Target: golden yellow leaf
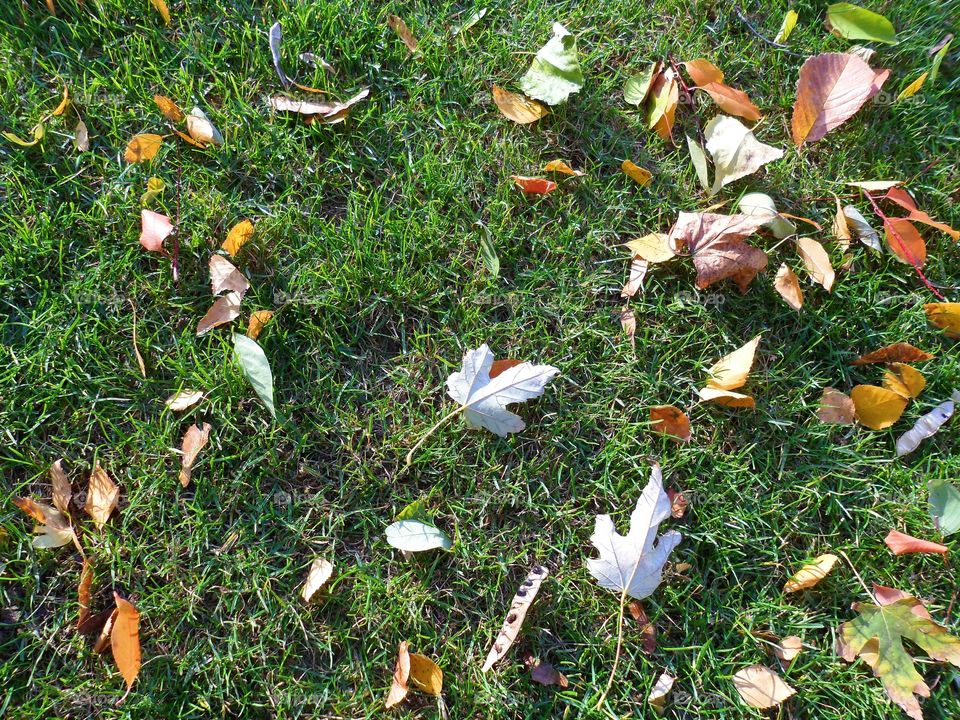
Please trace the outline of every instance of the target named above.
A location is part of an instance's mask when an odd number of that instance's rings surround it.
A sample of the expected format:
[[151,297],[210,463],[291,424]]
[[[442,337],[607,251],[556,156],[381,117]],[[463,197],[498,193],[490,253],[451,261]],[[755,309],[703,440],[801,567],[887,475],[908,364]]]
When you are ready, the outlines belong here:
[[171,16],[165,0],[150,0],[151,3],[156,10],[160,13],[165,25],[170,25],[171,21]]
[[67,86],[64,86],[62,99],[58,106],[51,114],[53,116],[60,116],[64,114],[70,105],[69,95]]
[[650,263],[658,263],[667,261],[675,257],[675,250],[668,234],[662,233],[652,233],[630,241],[625,245],[632,250],[634,256],[638,256]]
[[173,100],[163,95],[155,94],[153,100],[165,117],[172,122],[182,122],[185,118],[185,114]]
[[779,705],[797,692],[790,686],[776,673],[762,665],[751,665],[737,672],[733,677],[734,685],[743,700],[747,705],[759,709],[768,709]]
[[493,100],[503,115],[519,124],[529,124],[541,118],[549,112],[546,106],[536,101],[519,94],[505,90],[493,84],[492,92]]
[[881,430],[891,426],[899,419],[907,405],[908,399],[886,388],[870,385],[858,385],[851,390],[851,398],[856,409],[857,419],[864,425],[875,430]]
[[745,384],[753,364],[756,351],[762,336],[759,335],[732,353],[722,358],[708,370],[710,377],[708,387],[723,390],[733,390]]
[[410,671],[409,680],[421,691],[431,695],[438,696],[442,693],[443,677],[441,669],[430,659],[420,654],[409,653]]
[[799,311],[802,307],[803,303],[803,293],[796,275],[787,263],[783,263],[779,269],[775,278],[774,287],[788,305],[794,309]]
[[884,387],[895,392],[905,398],[917,398],[926,385],[926,381],[922,373],[911,366],[903,363],[892,363],[887,371],[885,371],[883,383]]
[[33,128],[33,140],[29,141],[23,140],[13,133],[9,132],[3,132],[2,136],[8,140],[22,147],[30,147],[34,146],[42,140],[45,136],[45,128],[43,124],[39,123]]
[[117,608],[117,612],[110,635],[112,653],[117,666],[127,685],[128,693],[139,673],[141,665],[141,653],[139,633],[140,614],[132,604],[114,592],[114,597]]
[[201,149],[205,149],[209,146],[205,143],[195,139],[188,134],[181,131],[174,129],[175,134],[189,144]]
[[922,87],[928,76],[929,72],[923,72],[920,76],[900,92],[896,99],[898,101],[914,96]]
[[960,338],[960,303],[945,303],[929,303],[924,305],[924,310],[926,314],[928,321],[937,327],[945,330],[947,336],[953,338]]
[[248,219],[244,219],[232,227],[221,247],[230,255],[234,256],[239,252],[240,248],[250,240],[254,233],[254,224]]
[[160,135],[147,133],[134,136],[129,142],[125,151],[124,157],[127,162],[134,163],[138,163],[151,160],[156,156],[161,146],[163,139]]
[[562,160],[556,159],[547,163],[544,167],[544,172],[556,172],[577,177],[583,176],[586,174],[581,171],[575,170]]
[[258,310],[251,314],[248,325],[247,336],[254,340],[258,338],[263,328],[270,320],[273,316],[274,312],[270,310]]
[[120,491],[118,486],[112,480],[103,468],[97,463],[91,472],[84,509],[93,519],[98,528],[102,528],[117,505]]
[[642,186],[647,186],[651,181],[653,176],[651,172],[637,165],[627,158],[622,162],[621,167],[622,171],[629,177]]
[[784,592],[790,593],[811,588],[818,584],[826,575],[830,573],[839,559],[835,554],[823,554],[806,564],[789,579],[784,587]]

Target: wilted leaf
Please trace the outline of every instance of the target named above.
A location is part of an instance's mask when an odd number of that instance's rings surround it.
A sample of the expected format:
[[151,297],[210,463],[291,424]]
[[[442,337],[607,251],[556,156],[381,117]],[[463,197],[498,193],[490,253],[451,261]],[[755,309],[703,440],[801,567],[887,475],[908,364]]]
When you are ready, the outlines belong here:
[[386,539],[391,546],[404,552],[422,552],[435,549],[451,550],[453,544],[450,538],[440,529],[432,525],[417,519],[402,519],[393,523],[386,528]]
[[945,536],[952,534],[960,530],[960,490],[954,485],[939,478],[930,479],[928,484],[929,492],[929,512],[936,528]]
[[188,389],[183,389],[170,396],[165,402],[167,407],[176,412],[186,410],[202,400],[205,392],[201,391]]
[[291,86],[292,82],[285,72],[282,66],[281,52],[282,36],[282,26],[278,20],[271,27],[268,34],[268,43],[271,54],[272,62],[276,73],[283,87],[288,90]]
[[917,398],[927,384],[924,376],[917,370],[909,365],[902,363],[892,363],[884,374],[883,386],[907,398]]
[[157,154],[161,146],[163,140],[162,136],[148,133],[134,136],[129,142],[125,151],[124,157],[127,162],[136,163],[152,160]]
[[174,227],[167,216],[147,209],[142,209],[141,216],[142,231],[139,240],[140,244],[148,251],[161,252],[164,239],[174,231]]
[[890,44],[897,44],[896,32],[891,22],[882,15],[849,3],[843,2],[830,5],[827,9],[827,19],[834,33],[842,38],[854,40],[858,39]]
[[93,577],[93,568],[92,564],[88,558],[84,557],[78,589],[78,600],[79,612],[77,626],[78,630],[85,624],[90,616],[91,596],[91,589]]
[[754,173],[764,165],[782,157],[783,151],[760,142],[748,128],[734,118],[719,114],[711,120],[704,129],[706,148],[713,160],[715,168],[715,178],[710,194],[715,194],[724,186],[738,179]]
[[564,688],[568,687],[569,683],[567,678],[549,663],[543,662],[538,662],[531,670],[531,677],[533,681],[545,686],[558,686]]
[[74,531],[67,517],[56,508],[42,503],[38,503],[29,498],[13,498],[12,502],[24,512],[39,523],[32,531],[37,534],[32,541],[33,547],[51,549],[64,546],[72,542],[78,544]]
[[856,415],[854,403],[849,396],[833,388],[824,388],[817,413],[818,417],[823,423],[849,425],[854,423]]
[[179,123],[185,119],[185,114],[173,100],[163,95],[155,94],[152,99],[165,117],[172,122]]
[[676,110],[679,100],[679,87],[672,69],[655,77],[651,92],[653,102],[648,114],[648,127],[655,130],[664,141],[670,141],[672,137],[672,128],[674,124]]
[[478,348],[465,353],[461,370],[450,375],[446,382],[448,394],[457,402],[464,406],[464,416],[468,426],[476,428],[483,427],[502,437],[522,430],[526,425],[521,418],[506,409],[507,405],[541,396],[546,385],[560,370],[550,365],[536,365],[526,362],[513,366],[494,378],[489,377],[494,355],[485,343]]
[[408,645],[406,641],[401,641],[398,648],[398,654],[393,677],[392,684],[385,702],[385,707],[389,709],[395,706],[404,700],[408,693],[408,681],[410,673],[410,655],[408,651]]
[[933,359],[933,355],[904,342],[895,343],[865,354],[850,363],[854,366],[882,363],[913,363]]
[[886,605],[854,604],[853,609],[859,616],[841,626],[837,650],[846,661],[853,662],[859,655],[882,681],[889,697],[914,720],[923,720],[922,710],[914,694],[929,698],[930,689],[915,668],[913,659],[906,651],[903,640],[908,640],[923,650],[934,660],[947,661],[960,668],[960,639],[949,634],[945,628],[932,621],[918,600],[911,596]]
[[216,300],[198,324],[196,336],[200,337],[214,328],[233,321],[240,315],[240,305],[243,297],[238,293],[231,291]]
[[[649,655],[654,653],[657,647],[656,638],[656,628],[647,615],[642,603],[638,601],[634,600],[629,603],[629,610],[633,619],[640,625],[641,644],[641,648],[643,652]],[[671,514],[674,518],[683,517],[676,513],[676,505],[675,498],[671,498],[672,509]],[[672,491],[667,490],[669,497]]]
[[389,15],[387,18],[387,24],[397,35],[408,49],[411,54],[417,51],[418,43],[411,31],[404,21],[398,15]]
[[754,122],[760,119],[761,115],[758,108],[751,102],[747,94],[723,83],[724,75],[719,69],[703,58],[683,63],[696,86],[710,95],[721,110],[727,113],[741,117],[749,121]]
[[651,426],[654,431],[674,438],[682,442],[688,442],[691,438],[691,428],[689,419],[683,411],[672,405],[651,406],[650,413]]
[[248,324],[246,335],[251,339],[256,340],[265,326],[273,316],[274,312],[270,310],[258,310],[251,314]]
[[69,478],[62,467],[62,460],[59,459],[51,465],[50,472],[52,487],[52,497],[54,505],[60,512],[69,514],[69,506],[72,495],[71,483]]
[[623,90],[625,102],[635,106],[640,106],[647,97],[651,89],[655,77],[659,71],[660,65],[659,61],[655,61],[643,72],[632,76],[625,82]]
[[129,692],[140,671],[141,663],[141,651],[139,633],[140,614],[132,604],[114,592],[114,596],[117,611],[110,634],[110,643],[113,656],[119,670],[127,685],[127,692]]
[[752,707],[760,709],[768,709],[779,705],[797,692],[790,686],[776,673],[761,665],[751,665],[733,674],[733,682],[736,689],[745,703]]
[[186,117],[186,123],[187,131],[192,139],[200,143],[206,144],[223,145],[223,139],[220,133],[201,109],[195,106]]
[[243,335],[233,334],[235,357],[242,371],[270,413],[272,417],[276,417],[274,398],[273,379],[269,363],[262,349],[256,341]]
[[84,509],[93,519],[98,528],[102,529],[117,505],[120,492],[119,488],[112,480],[104,469],[97,463],[91,472]]
[[544,167],[544,172],[556,172],[567,175],[576,177],[585,176],[584,172],[575,170],[572,168],[564,161],[558,159],[548,162]]
[[234,225],[228,233],[227,237],[222,245],[222,249],[226,251],[231,257],[236,256],[240,249],[250,240],[254,233],[254,228],[253,224],[250,220],[246,219]]
[[328,582],[332,575],[334,567],[327,559],[318,558],[313,561],[310,567],[306,581],[302,589],[301,596],[305,602],[309,602],[314,594],[324,586]]
[[937,327],[943,329],[948,337],[955,338],[960,337],[960,303],[929,303],[924,305],[924,310],[926,314],[928,321]]
[[891,426],[899,420],[909,400],[885,388],[871,385],[858,385],[853,388],[850,395],[856,410],[857,419],[864,425],[875,430],[881,430]]
[[625,336],[629,338],[631,342],[631,346],[634,346],[636,330],[636,316],[632,309],[625,306],[621,311],[619,316],[622,330]]
[[697,272],[696,286],[701,289],[726,278],[732,279],[743,293],[760,270],[766,267],[767,261],[766,253],[745,243],[742,239],[758,231],[764,219],[742,215],[723,215],[711,213],[696,213],[680,212],[670,235],[671,241],[678,250],[683,243],[691,251]]
[[835,273],[831,265],[829,257],[822,245],[817,241],[809,237],[803,236],[796,240],[798,252],[812,278],[821,285],[829,292],[832,288],[835,278]]
[[919,418],[911,429],[899,437],[896,443],[897,457],[908,454],[917,448],[921,442],[938,432],[941,426],[949,420],[954,411],[955,404],[954,400],[947,400]]
[[420,654],[410,653],[409,657],[410,663],[410,669],[409,680],[421,691],[434,696],[438,696],[442,694],[443,676],[441,669],[430,659]]
[[811,588],[818,584],[826,575],[830,573],[839,559],[835,554],[823,554],[806,564],[789,579],[784,587],[784,593],[790,593]]
[[504,116],[519,124],[527,124],[538,120],[549,112],[548,108],[542,104],[519,94],[507,91],[493,84],[492,93],[494,102]]
[[762,193],[746,193],[738,202],[737,208],[740,213],[749,216],[755,216],[764,219],[763,226],[772,232],[776,238],[782,239],[796,233],[797,229],[796,225],[778,212],[772,197]]
[[629,270],[628,279],[621,291],[621,298],[627,298],[632,297],[641,290],[649,267],[649,261],[639,256],[635,256],[632,261]]
[[165,25],[170,25],[171,21],[171,16],[165,0],[150,0],[151,5],[157,10],[163,20]]
[[699,182],[704,190],[708,191],[710,188],[707,165],[706,156],[699,143],[686,136],[686,140],[690,156]]
[[655,683],[648,696],[647,702],[657,715],[661,715],[665,712],[667,701],[676,679],[664,671]]
[[653,176],[651,172],[637,165],[628,159],[624,159],[620,167],[626,175],[642,186],[648,186]]
[[157,177],[152,177],[148,179],[146,192],[141,197],[141,206],[145,207],[152,203],[156,198],[160,196],[166,187],[164,181]]
[[38,144],[45,136],[45,128],[43,124],[39,122],[33,129],[33,139],[29,141],[19,138],[16,134],[9,132],[3,132],[2,136],[17,145],[23,147],[32,147]]
[[249,288],[249,283],[244,275],[231,263],[220,255],[212,254],[209,261],[209,270],[211,282],[211,294],[218,295],[225,291],[235,292],[242,298]]
[[797,96],[792,121],[793,142],[798,146],[806,142],[815,142],[850,118],[871,98],[878,93],[889,74],[889,70],[875,71],[863,60],[853,54],[827,53],[808,58],[801,68],[797,88]]
[[74,129],[74,138],[73,140],[75,148],[80,151],[88,151],[90,147],[88,128],[81,118],[79,119]]
[[782,23],[778,32],[774,39],[774,42],[780,44],[785,43],[788,39],[797,23],[798,17],[798,13],[794,10],[790,9],[785,14]]
[[537,52],[529,70],[520,80],[520,88],[529,97],[540,100],[550,105],[555,105],[564,101],[573,93],[579,91],[583,84],[584,80],[577,56],[576,39],[559,23],[553,23],[553,37]]
[[945,554],[950,550],[946,546],[917,538],[892,529],[885,538],[884,542],[894,555],[911,554]]
[[776,274],[774,286],[777,291],[788,305],[794,309],[799,311],[802,307],[803,303],[803,293],[796,275],[787,263],[783,263]]
[[192,472],[192,467],[200,451],[207,444],[211,428],[210,424],[205,422],[200,426],[193,424],[186,432],[182,441],[182,465],[179,474],[179,480],[182,487],[187,487],[190,483]]
[[505,620],[497,637],[481,669],[485,673],[498,661],[505,655],[516,639],[526,615],[540,588],[541,584],[548,574],[548,570],[544,566],[536,565],[531,569],[517,591],[512,601]]
[[663,488],[660,465],[653,465],[650,478],[630,517],[630,529],[626,537],[618,533],[609,515],[598,515],[591,542],[599,553],[599,558],[587,559],[587,566],[591,574],[603,588],[626,594],[636,599],[642,599],[653,593],[661,583],[663,566],[672,551],[681,540],[681,535],[672,529],[657,538],[657,530],[661,522],[669,517],[671,512],[671,503]]
[[557,189],[557,185],[555,182],[542,178],[526,176],[511,175],[510,177],[521,190],[526,194],[535,194],[546,195]]
[[307,123],[316,122],[323,124],[335,124],[344,121],[352,107],[359,102],[369,96],[369,88],[362,88],[357,94],[342,103],[320,102],[301,101],[281,96],[274,96],[269,99],[269,104],[276,110],[283,112],[293,112],[304,116]]

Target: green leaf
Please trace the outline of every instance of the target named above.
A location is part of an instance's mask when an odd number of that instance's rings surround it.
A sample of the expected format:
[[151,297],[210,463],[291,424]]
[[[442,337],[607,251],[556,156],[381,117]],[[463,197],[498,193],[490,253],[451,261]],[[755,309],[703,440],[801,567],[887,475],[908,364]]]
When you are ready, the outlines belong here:
[[692,163],[696,172],[699,181],[704,190],[708,190],[710,187],[706,157],[704,152],[700,145],[686,135],[686,139]]
[[943,535],[949,535],[960,530],[960,490],[955,486],[941,479],[933,479],[928,483],[929,493],[929,510],[934,523]]
[[244,335],[233,334],[235,356],[244,374],[270,413],[272,417],[277,418],[274,403],[273,380],[269,363],[262,349],[256,341]]
[[653,99],[653,103],[649,110],[648,121],[648,128],[653,129],[665,114],[670,103],[671,90],[672,82],[664,82],[661,87],[659,92]]
[[495,278],[499,275],[500,263],[493,244],[492,232],[485,226],[478,222],[481,229],[481,234],[479,243],[481,255],[484,263],[488,270]]
[[33,130],[33,141],[27,141],[20,138],[16,135],[10,132],[3,132],[2,136],[8,140],[22,147],[30,147],[34,146],[44,138],[45,134],[45,127],[41,122]]
[[480,21],[484,17],[487,12],[487,8],[481,8],[481,9],[472,13],[462,25],[453,29],[452,35],[456,36],[466,32]]
[[935,55],[932,63],[929,78],[931,85],[935,82],[939,72],[940,66],[945,56],[948,52],[952,43],[952,37]]
[[786,42],[793,30],[798,20],[798,13],[793,9],[787,11],[784,17],[780,28],[774,40],[775,43],[781,44]]
[[644,72],[633,75],[625,82],[623,90],[625,102],[632,105],[637,106],[641,105],[648,95],[654,79],[655,74],[658,68],[658,63],[652,63]]
[[452,547],[452,542],[448,536],[435,526],[416,520],[400,520],[386,527],[386,537],[389,544],[393,547],[406,552],[420,552],[440,548],[449,551]]
[[398,521],[409,520],[429,521],[431,519],[426,509],[422,500],[416,500],[405,507],[394,519]]
[[528,96],[542,101],[552,106],[565,101],[571,93],[579,91],[583,84],[584,78],[577,58],[576,39],[560,23],[554,23],[552,37],[537,53],[529,69],[520,81],[521,90]]
[[141,197],[141,206],[146,207],[149,205],[158,197],[162,194],[165,188],[165,184],[163,180],[157,177],[150,177],[147,183],[147,190]]
[[895,28],[889,20],[882,15],[849,3],[836,3],[828,7],[827,18],[836,35],[848,39],[861,39],[895,45],[897,41]]

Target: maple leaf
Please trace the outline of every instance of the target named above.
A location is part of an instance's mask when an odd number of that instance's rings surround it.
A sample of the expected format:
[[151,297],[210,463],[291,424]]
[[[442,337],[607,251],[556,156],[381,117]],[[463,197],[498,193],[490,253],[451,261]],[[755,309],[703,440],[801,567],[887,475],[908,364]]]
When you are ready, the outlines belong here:
[[526,426],[520,417],[506,409],[507,405],[538,397],[542,394],[547,383],[559,373],[559,369],[549,365],[536,365],[526,362],[514,365],[491,379],[490,372],[494,361],[493,352],[484,344],[475,350],[469,351],[464,355],[462,370],[449,376],[446,383],[449,395],[463,407],[463,412],[468,425],[475,428],[483,427],[502,437],[518,432]]
[[925,651],[930,658],[951,663],[960,668],[960,638],[950,635],[945,628],[931,620],[923,606],[916,598],[907,596],[889,604],[879,605],[855,603],[853,608],[860,616],[841,625],[837,647],[838,653],[849,662],[854,661],[858,655],[870,666],[876,676],[880,678],[890,699],[902,708],[913,720],[924,720],[916,695],[929,698],[930,690],[914,666],[913,659],[904,647],[903,640],[907,639]]
[[661,582],[663,567],[671,552],[681,540],[681,534],[671,530],[657,538],[657,530],[660,523],[671,516],[671,502],[663,487],[661,468],[654,464],[648,482],[631,516],[630,529],[626,537],[618,533],[609,515],[598,515],[591,543],[599,550],[600,557],[587,560],[588,570],[603,588],[624,593],[636,599],[643,599],[654,592]]
[[766,221],[765,217],[754,216],[680,212],[670,235],[671,241],[685,243],[692,254],[697,273],[696,287],[703,289],[715,282],[728,278],[732,279],[744,293],[752,280],[767,264],[767,255],[764,251],[746,244],[742,239],[757,231]]

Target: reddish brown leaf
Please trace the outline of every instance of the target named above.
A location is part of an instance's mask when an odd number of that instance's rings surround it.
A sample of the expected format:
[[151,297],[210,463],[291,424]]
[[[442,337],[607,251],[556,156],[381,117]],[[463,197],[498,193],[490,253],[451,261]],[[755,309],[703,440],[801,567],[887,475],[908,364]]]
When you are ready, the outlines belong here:
[[83,627],[90,617],[91,589],[93,577],[93,568],[91,563],[88,558],[84,558],[78,590],[79,617],[77,625],[78,629]]
[[553,685],[564,688],[568,687],[569,683],[568,679],[561,673],[548,663],[541,662],[534,667],[531,672],[531,676],[534,681],[540,684],[548,686]]
[[691,429],[689,419],[683,411],[672,405],[651,406],[650,413],[651,427],[656,432],[670,436],[682,442],[688,442],[691,437]]
[[642,604],[635,600],[630,602],[629,609],[632,617],[637,621],[641,628],[641,648],[645,654],[653,654],[656,650],[657,645],[656,638],[656,627],[649,619]]
[[902,363],[913,363],[933,359],[933,355],[904,342],[899,342],[865,354],[849,364],[856,366],[870,364],[899,362]]
[[950,550],[946,546],[936,543],[916,538],[892,529],[883,541],[895,555],[919,553],[946,554]]
[[524,176],[512,175],[511,178],[522,190],[525,194],[537,194],[546,195],[557,189],[557,183],[543,178]]
[[681,212],[670,234],[672,241],[685,244],[692,254],[697,273],[696,287],[702,289],[715,282],[728,278],[732,279],[743,293],[760,270],[766,267],[768,257],[764,251],[746,244],[742,239],[757,231],[766,219],[760,216],[734,215],[722,215],[708,212],[700,213]]
[[500,359],[493,362],[489,373],[490,379],[494,378],[506,370],[522,363],[523,361],[516,359]]
[[678,519],[683,517],[689,504],[684,492],[670,488],[666,491],[671,503],[671,514],[673,518]]

